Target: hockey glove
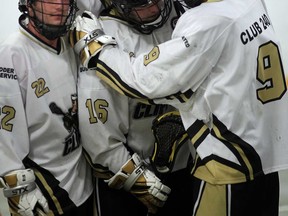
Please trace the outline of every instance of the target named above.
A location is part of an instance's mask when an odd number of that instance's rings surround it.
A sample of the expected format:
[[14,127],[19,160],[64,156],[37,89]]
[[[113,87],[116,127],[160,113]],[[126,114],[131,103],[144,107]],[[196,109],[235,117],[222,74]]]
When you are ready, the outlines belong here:
[[110,45],[116,45],[116,42],[114,38],[105,34],[102,29],[101,25],[97,19],[92,13],[88,11],[84,11],[82,15],[78,15],[75,20],[71,28],[69,33],[70,43],[74,50],[79,56],[82,63],[84,67],[91,69],[96,67],[96,61],[98,54],[105,46]]
[[119,189],[123,188],[125,190],[130,192],[145,205],[148,209],[148,213],[156,213],[159,207],[162,207],[167,199],[171,189],[165,185],[157,178],[155,174],[146,168],[143,163],[139,156],[135,153],[122,167],[113,177],[106,181],[111,188]]
[[[42,194],[35,182],[35,176],[33,170],[29,169],[19,170],[13,171],[7,174],[2,178],[0,180],[4,188],[3,190],[4,196],[8,199],[9,209],[12,215],[13,214],[24,216],[33,216],[38,211],[43,211],[48,214],[49,210],[48,205],[46,198]],[[35,211],[38,207],[43,209]]]
[[178,151],[184,143],[188,140],[188,136],[182,122],[181,117],[178,111],[172,111],[159,116],[155,119],[152,124],[152,131],[154,135],[155,139],[154,148],[153,153],[151,159],[151,164],[154,169],[156,173],[166,174],[172,171],[176,157]]

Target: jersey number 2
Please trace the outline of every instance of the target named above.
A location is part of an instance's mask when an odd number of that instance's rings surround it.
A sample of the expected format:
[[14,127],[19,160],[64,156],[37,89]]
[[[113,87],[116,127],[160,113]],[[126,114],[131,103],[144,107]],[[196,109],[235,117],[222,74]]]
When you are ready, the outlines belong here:
[[9,121],[15,118],[15,114],[16,112],[14,108],[9,106],[5,106],[1,108],[0,109],[0,115],[1,117],[4,113],[5,115],[1,120],[1,125],[2,129],[7,131],[11,132],[13,128],[13,124],[10,124]]

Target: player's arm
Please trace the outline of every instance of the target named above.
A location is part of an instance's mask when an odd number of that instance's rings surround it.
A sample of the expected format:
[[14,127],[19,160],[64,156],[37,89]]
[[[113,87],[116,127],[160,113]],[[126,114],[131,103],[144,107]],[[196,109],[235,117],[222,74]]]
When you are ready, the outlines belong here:
[[89,70],[84,73],[79,73],[78,86],[79,87],[78,94],[78,110],[79,118],[83,120],[79,123],[81,135],[82,144],[87,153],[88,158],[91,165],[95,171],[98,177],[105,178],[105,174],[109,177],[118,171],[121,167],[128,159],[130,154],[124,144],[127,142],[126,135],[129,130],[129,117],[127,111],[128,110],[129,98],[118,93],[105,85],[95,76],[95,71]]
[[[91,70],[79,75],[79,87],[80,91],[78,96],[79,114],[82,121],[80,125],[83,146],[87,154],[86,155],[92,167],[96,177],[104,179],[111,188],[126,190],[134,195],[146,206],[150,212],[156,212],[158,207],[162,206],[165,202],[170,189],[161,183],[161,181],[151,172],[146,168],[139,156],[130,152],[126,147],[127,142],[126,137],[129,131],[129,108],[129,98],[121,95],[112,89],[102,86],[100,82],[97,85],[87,89],[87,82],[91,80]],[[100,81],[95,75],[93,84]],[[92,115],[97,112],[99,115]]]
[[20,50],[12,49],[6,46],[0,46],[0,64],[3,69],[0,73],[0,119],[1,123],[0,132],[0,187],[3,188],[4,195],[7,199],[10,208],[9,209],[11,213],[24,216],[31,216],[35,214],[33,212],[38,204],[44,211],[48,212],[48,206],[46,200],[36,185],[34,173],[31,169],[25,169],[22,161],[28,154],[30,149],[29,140],[28,129],[24,107],[25,102],[23,100],[24,96],[22,97],[20,86],[25,88],[21,82],[26,75],[24,69],[25,68],[24,63],[21,57],[17,58],[23,54]]
[[3,188],[4,196],[8,199],[9,209],[11,213],[23,216],[33,216],[38,213],[36,211],[41,211],[47,213],[49,212],[48,204],[46,199],[35,183],[35,177],[34,173],[32,169],[24,169],[22,170],[18,170],[12,171],[6,174],[2,177],[0,177],[0,182]]
[[[102,36],[97,37],[87,43],[89,51],[89,46],[95,43],[98,45],[98,49],[91,49],[93,54],[89,57],[82,58],[82,62],[90,67],[96,68],[96,74],[115,89],[122,93],[135,98],[154,99],[172,97],[179,97],[180,94],[184,101],[190,97],[210,73],[213,64],[205,53],[205,46],[197,47],[192,39],[202,35],[186,35],[180,33],[178,37],[155,47],[148,53],[142,54],[135,58],[131,57],[129,54],[119,49],[111,39],[104,41]],[[75,29],[83,35],[87,28],[97,29],[101,29],[101,25],[97,19],[93,17],[89,19],[89,14],[84,18],[80,18],[76,20]],[[82,56],[83,43],[79,40],[82,46],[78,46],[77,40],[72,40],[77,48],[76,52]],[[193,72],[190,68],[194,68]]]

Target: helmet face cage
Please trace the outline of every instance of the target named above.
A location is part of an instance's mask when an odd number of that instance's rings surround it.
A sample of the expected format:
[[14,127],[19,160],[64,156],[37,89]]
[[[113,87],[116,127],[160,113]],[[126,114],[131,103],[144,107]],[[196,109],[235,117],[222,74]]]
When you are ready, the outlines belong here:
[[[69,3],[63,3],[63,0],[59,3],[54,0],[19,0],[18,7],[19,5],[19,10],[23,13],[27,14],[27,15],[31,21],[32,19],[35,29],[45,37],[50,40],[52,40],[62,36],[66,34],[69,30],[75,18],[77,10],[78,10],[76,1],[74,0],[69,0]],[[43,8],[43,3],[48,4],[56,4],[61,5],[62,9],[62,14],[50,14],[44,11]],[[46,15],[56,16],[61,16],[61,23],[57,24],[53,24],[45,23],[44,16]],[[32,9],[33,13],[28,13],[28,7]],[[35,4],[40,2],[40,7],[36,8]],[[68,6],[69,7],[68,12],[63,9]]]
[[[123,18],[133,25],[133,27],[139,31],[144,34],[148,34],[152,33],[152,31],[159,28],[163,26],[168,19],[172,8],[172,4],[171,0],[112,0],[112,3],[120,14],[124,17]],[[141,8],[145,8],[145,6],[152,6],[150,5],[155,5],[158,7],[159,11],[159,15],[153,20],[148,22],[142,19],[140,15],[138,14],[137,9]]]

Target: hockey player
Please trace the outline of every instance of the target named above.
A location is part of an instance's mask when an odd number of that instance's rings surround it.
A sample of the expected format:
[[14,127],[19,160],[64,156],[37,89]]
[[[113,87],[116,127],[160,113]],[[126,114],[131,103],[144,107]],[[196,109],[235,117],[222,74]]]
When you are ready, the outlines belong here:
[[67,42],[67,33],[75,17],[76,9],[76,0],[19,0],[19,8],[22,13],[19,19],[19,31],[6,39],[0,46],[0,115],[1,119],[0,138],[0,181],[12,215],[32,216],[37,215],[62,215],[67,216],[92,215],[93,196],[91,196],[93,188],[90,167],[87,163],[82,153],[78,128],[76,87],[77,69],[76,59],[73,51]]
[[[158,209],[157,215],[178,214],[182,216],[189,215],[190,206],[185,197],[189,187],[188,173],[186,169],[189,155],[189,146],[184,146],[179,153],[183,157],[178,159],[172,174],[162,182],[146,166],[153,149],[154,139],[151,128],[152,122],[157,116],[175,108],[165,105],[148,105],[120,94],[103,83],[95,74],[94,70],[89,70],[82,66],[79,71],[78,98],[81,139],[98,177],[96,182],[97,206],[99,216],[112,216],[116,215],[135,216],[147,216],[147,209],[154,214]],[[105,10],[101,13],[100,17],[106,32],[116,37],[121,48],[127,50],[131,56],[136,56],[142,52],[147,52],[158,43],[166,41],[170,38],[178,16],[174,3],[170,0],[150,1],[144,0],[140,1],[128,0],[110,0],[102,3],[107,5]],[[124,183],[115,185],[124,174],[122,170],[126,169],[131,162],[136,163],[138,168],[144,165],[144,179],[150,187],[141,184],[142,178],[130,180],[132,186],[123,188]],[[168,197],[167,204],[158,210],[159,205],[151,203],[155,200],[162,206],[167,198],[167,191],[160,193],[154,198],[151,193],[153,187],[157,188],[162,183],[167,184],[172,190]],[[144,206],[138,199],[145,203]],[[167,187],[163,185],[164,190]]]
[[[171,104],[171,97],[173,105],[179,108],[183,122],[197,152],[197,157],[192,172],[194,181],[193,202],[193,216],[243,216],[278,216],[279,187],[278,170],[288,169],[288,138],[287,129],[288,115],[287,111],[288,103],[286,80],[281,60],[281,49],[263,0],[248,0],[197,1],[189,0],[186,4],[200,3],[200,5],[185,12],[178,21],[171,40],[154,47],[150,52],[134,57],[125,52],[118,46],[110,46],[115,44],[115,40],[111,37],[101,34],[100,23],[91,15],[89,19],[78,17],[75,27],[87,40],[86,21],[93,30],[98,29],[98,36],[89,41],[81,47],[81,39],[75,47],[82,51],[82,61],[92,67],[96,68],[97,75],[120,91],[134,98],[150,99],[150,102]],[[97,45],[98,49],[93,51],[91,55],[85,56],[83,52]],[[90,24],[93,19],[94,25]]]

